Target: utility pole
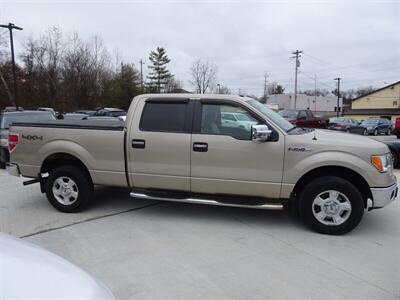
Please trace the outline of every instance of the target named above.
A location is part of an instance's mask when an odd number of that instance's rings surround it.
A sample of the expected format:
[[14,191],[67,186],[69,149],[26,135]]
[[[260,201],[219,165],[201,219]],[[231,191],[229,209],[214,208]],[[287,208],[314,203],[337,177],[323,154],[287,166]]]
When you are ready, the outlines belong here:
[[139,62],[140,64],[140,69],[141,85],[141,90],[143,94],[144,89],[143,74],[143,65],[144,63],[142,59],[141,58]]
[[339,117],[339,107],[340,91],[340,82],[341,78],[340,77],[333,79],[337,81],[337,107],[336,109],[337,113],[337,117]]
[[1,25],[0,23],[0,27],[5,28],[6,28],[9,30],[10,40],[11,51],[12,63],[13,83],[14,83],[13,88],[14,94],[13,96],[15,105],[17,110],[18,110],[18,105],[17,100],[18,102],[17,95],[17,82],[16,78],[15,61],[14,51],[13,36],[12,30],[14,29],[19,30],[23,30],[23,28],[16,26],[12,23],[7,24],[9,25]]
[[300,54],[304,52],[302,51],[297,50],[291,53],[296,56],[291,57],[294,58],[295,58],[295,94],[294,105],[294,109],[296,109],[297,101],[297,83],[298,67],[300,67],[300,63],[299,59],[301,56]]
[[220,94],[220,84],[218,82],[217,87],[218,94]]
[[266,72],[264,75],[264,100],[266,104],[267,102],[267,81],[268,75]]
[[316,94],[317,88],[317,76],[315,72],[314,88],[314,112],[316,112],[316,100],[317,94],[316,96],[317,92]]

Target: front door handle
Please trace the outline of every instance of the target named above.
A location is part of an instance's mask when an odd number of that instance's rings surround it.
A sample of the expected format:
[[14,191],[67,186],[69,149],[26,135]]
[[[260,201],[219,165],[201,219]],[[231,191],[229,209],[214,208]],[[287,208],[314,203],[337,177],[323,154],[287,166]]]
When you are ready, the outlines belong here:
[[145,147],[145,140],[137,139],[133,139],[132,142],[132,148],[140,149],[144,149]]
[[194,143],[193,144],[193,151],[200,152],[207,152],[208,150],[208,144],[206,143],[200,143],[196,142]]

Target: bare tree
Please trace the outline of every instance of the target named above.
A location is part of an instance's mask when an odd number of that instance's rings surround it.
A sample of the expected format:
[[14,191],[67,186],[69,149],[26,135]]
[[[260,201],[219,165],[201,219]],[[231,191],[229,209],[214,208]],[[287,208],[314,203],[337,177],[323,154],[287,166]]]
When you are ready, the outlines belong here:
[[217,69],[216,65],[215,65],[207,61],[205,62],[198,60],[193,63],[190,69],[192,78],[190,82],[198,93],[204,94],[208,92],[212,92],[215,88],[216,84]]

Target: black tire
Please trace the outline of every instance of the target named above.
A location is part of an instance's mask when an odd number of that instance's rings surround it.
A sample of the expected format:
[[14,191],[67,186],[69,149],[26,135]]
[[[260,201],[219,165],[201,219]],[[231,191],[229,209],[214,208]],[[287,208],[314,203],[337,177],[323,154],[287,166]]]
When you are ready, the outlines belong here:
[[[51,205],[61,212],[70,213],[82,211],[86,207],[90,201],[93,195],[93,184],[90,178],[82,168],[74,166],[66,166],[68,165],[58,167],[51,171],[45,183],[45,190],[47,198]],[[55,195],[53,191],[53,186],[56,190],[57,185],[56,181],[65,179],[67,178],[73,182],[74,184],[73,188],[69,189],[72,191],[77,192],[77,198],[71,197],[73,200],[71,204],[64,204],[56,199],[57,195]],[[66,198],[65,195],[58,196],[63,198],[67,203],[69,200],[68,193]]]
[[399,167],[399,159],[397,154],[394,150],[390,149],[392,155],[393,161],[393,168],[398,169]]
[[392,133],[391,134],[391,129],[387,129],[389,130],[386,132],[386,135],[391,135]]
[[[303,222],[315,231],[324,234],[335,235],[339,235],[347,233],[354,229],[360,222],[363,216],[364,210],[364,201],[358,189],[350,182],[342,178],[334,176],[324,176],[313,180],[304,187],[299,196],[299,212]],[[351,212],[348,211],[344,213],[348,215],[346,221],[345,221],[339,225],[329,224],[331,225],[324,224],[315,217],[313,210],[313,202],[318,196],[330,190],[336,191],[346,196],[351,205]],[[329,216],[327,220],[329,223]]]
[[367,130],[368,129],[365,129],[362,131],[362,135],[367,136],[368,135]]
[[7,159],[6,157],[5,150],[1,149],[0,150],[0,169],[5,169],[6,167],[6,159]]
[[379,134],[378,129],[375,129],[373,133],[374,136],[377,136]]
[[346,133],[350,133],[351,132],[349,127],[348,129],[347,127],[346,132]]

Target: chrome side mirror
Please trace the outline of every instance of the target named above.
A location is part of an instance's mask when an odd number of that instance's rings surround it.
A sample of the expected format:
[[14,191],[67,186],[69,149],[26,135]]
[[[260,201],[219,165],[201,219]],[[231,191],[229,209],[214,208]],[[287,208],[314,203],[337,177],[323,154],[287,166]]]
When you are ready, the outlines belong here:
[[269,129],[267,125],[253,125],[252,128],[252,140],[257,141],[264,142],[268,140],[272,133],[272,130]]

